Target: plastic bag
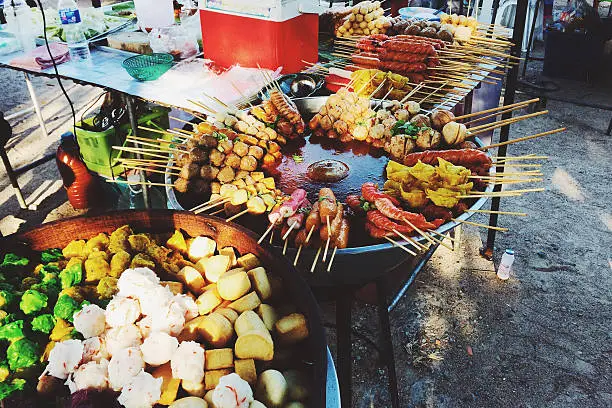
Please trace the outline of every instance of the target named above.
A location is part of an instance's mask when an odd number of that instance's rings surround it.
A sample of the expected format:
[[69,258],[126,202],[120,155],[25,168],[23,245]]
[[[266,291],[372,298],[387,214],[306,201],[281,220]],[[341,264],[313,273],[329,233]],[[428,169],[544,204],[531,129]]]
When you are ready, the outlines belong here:
[[175,60],[188,58],[196,55],[199,51],[197,39],[194,33],[182,26],[173,26],[154,29],[149,33],[150,46],[154,53],[169,53],[173,55]]

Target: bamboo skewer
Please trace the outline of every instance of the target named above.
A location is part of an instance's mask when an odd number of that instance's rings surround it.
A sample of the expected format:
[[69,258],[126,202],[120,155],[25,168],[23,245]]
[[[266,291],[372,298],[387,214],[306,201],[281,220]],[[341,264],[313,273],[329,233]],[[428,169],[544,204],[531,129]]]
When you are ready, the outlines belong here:
[[169,116],[169,118],[179,122],[187,124],[192,126],[192,128],[196,128],[197,126],[197,124],[195,124],[189,121],[172,116]]
[[520,142],[537,138],[553,134],[565,131],[566,127],[553,130],[536,134],[535,135],[527,136],[511,140],[494,144],[480,148],[482,150],[488,150],[488,149],[502,146]]
[[165,159],[168,161],[169,157],[158,154],[150,153],[142,151],[138,149],[126,147],[123,147],[113,146],[114,151],[115,150],[124,151],[132,153],[138,153],[142,155],[148,156]]
[[269,227],[267,229],[257,242],[258,244],[262,244],[261,243],[265,238],[272,230],[274,227],[274,223],[270,223]]
[[474,226],[490,229],[502,232],[506,232],[510,230],[507,228],[501,227],[491,226],[484,224],[477,223],[469,221],[452,218],[451,220],[455,222]]
[[315,228],[315,225],[313,225],[310,230],[305,240],[305,243],[308,243],[312,235]]
[[226,219],[226,222],[229,222],[247,213],[250,210],[246,209]]
[[532,118],[538,116],[546,114],[550,111],[544,110],[530,114],[514,117],[507,119],[491,123],[481,125],[469,128],[469,130],[471,133],[474,131],[491,130],[488,128],[495,128],[503,126],[501,125],[511,124],[520,121]]
[[313,273],[314,273],[315,267],[322,249],[320,246],[316,254],[311,267],[310,272]]
[[[162,164],[156,163],[151,163],[146,161],[142,161],[127,159],[123,160],[119,160],[119,161],[122,165],[133,166],[139,166],[143,168],[144,169],[148,169],[148,167],[154,167],[180,171],[183,168],[176,166],[170,166]],[[163,161],[166,162],[168,161]]]
[[269,244],[272,245],[274,237],[274,235],[275,231],[273,230],[270,235]]
[[302,250],[303,246],[304,245],[300,245],[297,251],[296,256],[294,260],[293,265],[296,266]]
[[434,246],[436,242],[427,234],[425,233],[408,220],[404,218],[403,221],[405,222],[422,236],[428,241],[432,244],[434,244]]
[[391,237],[384,236],[385,239],[394,245],[400,248],[406,252],[413,256],[417,256],[417,254],[398,242],[390,238]]
[[202,212],[224,204],[227,202],[231,201],[231,198],[228,198],[221,201],[217,202],[216,202],[210,205],[200,209],[193,211],[196,214],[198,214]]
[[504,163],[507,161],[513,161],[532,160],[530,159],[537,160],[545,160],[549,159],[549,156],[547,156],[525,155],[527,156],[503,156],[497,157],[495,156],[491,158],[495,160],[494,164],[499,163]]
[[106,179],[106,182],[113,183],[125,184],[134,185],[139,185],[158,186],[174,186],[171,184],[150,182],[133,181],[114,179]]
[[[498,192],[501,193],[513,193],[515,194],[520,193],[537,192],[541,192],[545,191],[545,188],[530,188],[532,189],[527,189],[509,190]],[[472,191],[471,194],[484,194],[482,195],[489,194],[486,192]]]
[[145,146],[152,147],[156,147],[159,149],[148,149],[148,151],[170,152],[182,153],[186,153],[185,151],[178,149],[168,147],[157,144],[144,142],[138,140],[134,140],[129,135],[126,139],[132,143],[132,144]]
[[473,112],[465,115],[456,116],[454,120],[459,120],[476,116],[480,116],[480,115],[498,111],[526,104],[537,102],[541,99],[535,98],[530,100],[526,101],[519,102],[508,105],[504,105],[489,109],[477,112]]
[[181,173],[165,171],[152,169],[134,166],[126,165],[122,165],[125,169],[136,170],[140,171],[156,173],[161,174],[169,174],[175,176],[177,176]]
[[226,209],[222,208],[220,209],[215,211],[207,215],[215,215],[220,213],[224,211]]
[[330,238],[331,240],[331,234],[330,221],[329,216],[326,217],[328,236],[325,247],[325,251],[322,260],[322,262],[326,262],[327,253],[329,248]]
[[331,256],[328,266],[327,271],[328,273],[331,272],[331,269],[338,247],[334,247],[334,249]]
[[475,123],[504,114],[512,111],[521,109],[529,106],[529,104],[523,104],[525,105],[520,105],[516,107],[503,110],[484,116],[466,122],[462,122],[465,126]]
[[289,240],[284,240],[284,242],[282,254],[285,255],[286,253],[287,248]]
[[[170,130],[164,131],[156,129],[146,127],[142,126],[138,126],[138,129],[144,130],[150,132],[156,133],[164,135],[176,136],[176,133],[171,132]],[[182,135],[182,134],[179,136],[186,137],[186,135]]]
[[395,229],[391,230],[401,238],[412,245],[413,246],[418,250],[422,250],[426,249],[426,247],[418,242],[413,240],[409,237],[403,234]]
[[286,241],[294,227],[295,227],[296,223],[293,223],[289,228],[286,233],[282,236],[282,240],[285,241]]
[[485,210],[479,209],[481,210],[466,210],[466,212],[480,213],[493,214],[503,215],[522,216],[528,216],[528,214],[523,212],[519,212],[501,211],[489,210]]
[[190,209],[189,211],[193,211],[192,212],[200,208],[205,207],[214,202],[216,202],[226,199],[223,197],[216,197],[218,198],[213,199],[198,205]]

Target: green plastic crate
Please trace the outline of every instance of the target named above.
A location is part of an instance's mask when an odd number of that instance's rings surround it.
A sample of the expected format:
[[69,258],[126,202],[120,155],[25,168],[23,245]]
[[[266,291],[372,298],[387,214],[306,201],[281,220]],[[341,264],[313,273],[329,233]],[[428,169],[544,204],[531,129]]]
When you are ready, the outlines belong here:
[[[132,157],[132,154],[112,149],[113,146],[126,146],[125,137],[133,132],[128,124],[121,126],[118,135],[114,127],[102,132],[94,132],[86,130],[81,127],[81,122],[78,122],[76,132],[77,139],[82,157],[89,170],[104,176],[111,177],[120,174],[124,171],[123,167],[118,163],[118,159]],[[153,107],[148,114],[141,116],[138,120],[138,124],[146,127],[155,128],[162,130],[168,129],[169,125],[169,109],[161,107]],[[138,136],[155,140],[161,136],[168,141],[173,138],[169,135],[161,135],[154,132],[139,130]],[[86,119],[85,122],[91,125],[90,120]]]

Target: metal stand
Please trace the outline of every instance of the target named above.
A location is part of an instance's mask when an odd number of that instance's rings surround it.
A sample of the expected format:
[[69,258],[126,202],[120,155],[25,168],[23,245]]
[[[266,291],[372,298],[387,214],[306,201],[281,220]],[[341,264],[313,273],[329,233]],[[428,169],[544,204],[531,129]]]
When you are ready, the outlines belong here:
[[[138,125],[133,97],[125,94],[122,95],[127,106],[128,114],[132,131],[132,135],[137,138],[138,134]],[[142,188],[144,204],[144,208],[147,209],[151,208],[151,204],[149,192],[146,178],[146,174],[144,170],[143,170],[139,172],[140,174],[140,179],[142,184]],[[138,159],[143,159],[139,153],[135,153]]]
[[[389,297],[389,284],[385,278],[379,278],[374,282],[366,282],[363,286],[372,283],[376,284],[378,314],[380,327],[379,343],[381,361],[386,365],[388,376],[388,387],[392,408],[400,408],[397,375],[394,356],[394,350],[389,313],[394,309],[413,283],[416,277],[426,264],[438,247],[436,245],[431,247],[416,260],[408,277],[391,297],[391,302],[387,301]],[[362,286],[340,286],[333,290],[336,304],[337,364],[342,408],[352,408],[352,342],[351,338],[352,322],[352,306],[354,302],[354,295]]]
[[534,13],[533,19],[530,30],[529,35],[525,58],[522,71],[521,78],[524,78],[526,74],[527,65],[530,59],[531,48],[532,48],[534,34],[537,21],[540,4],[540,0],[536,0],[535,8]]
[[[522,40],[524,33],[528,4],[528,0],[518,0],[516,9],[515,24],[513,32],[513,46],[510,54],[519,58],[521,54]],[[509,70],[504,97],[504,106],[509,105],[514,103],[516,90],[518,83],[518,72],[519,68],[515,65]],[[489,229],[485,248],[481,250],[482,255],[488,259],[492,259],[496,234],[496,230]],[[499,142],[504,142],[508,141],[509,137],[510,126],[508,125],[501,128]],[[500,197],[492,198],[491,211],[498,211],[500,207]],[[498,214],[495,213],[490,215],[489,226],[497,226],[498,218]],[[507,145],[503,145],[498,148],[497,156],[502,157],[507,155]],[[508,119],[512,117],[512,111],[502,115],[502,120]],[[498,183],[493,190],[495,192],[500,192],[502,186]],[[495,168],[497,172],[503,173],[504,169],[503,166]]]
[[45,138],[48,137],[48,133],[46,129],[44,118],[43,118],[40,106],[28,73],[24,72],[24,76],[26,84],[31,100],[33,104],[33,108],[37,116],[42,133]]

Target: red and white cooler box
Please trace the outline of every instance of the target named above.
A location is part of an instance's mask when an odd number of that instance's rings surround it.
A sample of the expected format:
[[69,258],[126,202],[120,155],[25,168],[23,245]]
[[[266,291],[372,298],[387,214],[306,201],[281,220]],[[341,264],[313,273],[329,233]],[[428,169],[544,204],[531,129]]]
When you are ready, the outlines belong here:
[[301,71],[307,65],[301,61],[314,62],[318,60],[318,1],[276,0],[201,0],[200,5],[200,14],[204,56],[222,67],[229,67],[236,64],[247,67],[255,67],[259,64],[262,68],[275,69],[282,66],[285,73]]

